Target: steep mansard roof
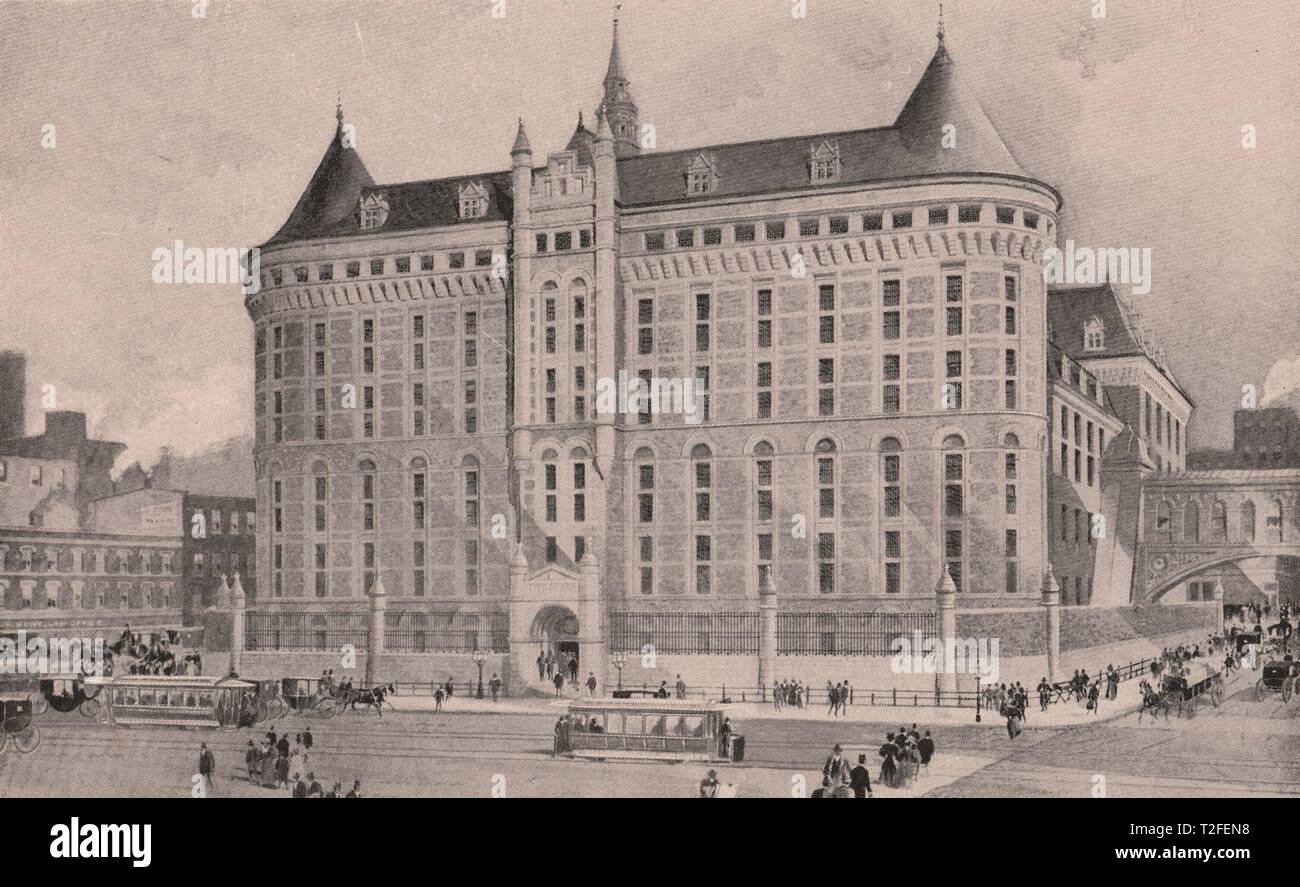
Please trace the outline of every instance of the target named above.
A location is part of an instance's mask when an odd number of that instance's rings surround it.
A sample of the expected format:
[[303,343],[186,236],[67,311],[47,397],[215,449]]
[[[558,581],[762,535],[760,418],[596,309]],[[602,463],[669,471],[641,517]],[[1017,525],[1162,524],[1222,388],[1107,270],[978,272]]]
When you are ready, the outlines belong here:
[[[617,162],[620,202],[625,206],[640,206],[824,187],[810,182],[810,158],[813,151],[831,151],[839,156],[839,173],[829,184],[852,184],[950,174],[987,174],[1034,180],[1016,161],[976,99],[964,88],[942,38],[930,63],[892,126],[710,146],[624,157]],[[381,191],[391,210],[388,218],[373,234],[459,223],[457,189],[470,180],[483,183],[491,195],[488,215],[474,221],[507,219],[510,211],[510,177],[508,171],[375,187],[356,150],[342,145],[342,125],[288,221],[267,244],[370,233],[360,229],[358,202],[364,192]],[[686,168],[699,158],[717,173],[713,188],[703,194],[686,193]],[[577,152],[581,162],[590,166],[594,135],[580,123],[565,149]],[[615,36],[608,76],[626,79]],[[945,134],[955,135],[955,146],[945,147]]]
[[[1146,358],[1190,404],[1194,403],[1164,361],[1147,349],[1128,312],[1115,293],[1110,283],[1093,285],[1049,286],[1047,300],[1049,340],[1077,361],[1105,358],[1138,356]],[[1100,321],[1103,334],[1103,348],[1096,350],[1085,350],[1084,328],[1095,321]]]
[[330,236],[329,230],[357,212],[357,203],[361,188],[375,184],[355,148],[345,144],[341,113],[338,126],[325,154],[287,221],[265,245]]

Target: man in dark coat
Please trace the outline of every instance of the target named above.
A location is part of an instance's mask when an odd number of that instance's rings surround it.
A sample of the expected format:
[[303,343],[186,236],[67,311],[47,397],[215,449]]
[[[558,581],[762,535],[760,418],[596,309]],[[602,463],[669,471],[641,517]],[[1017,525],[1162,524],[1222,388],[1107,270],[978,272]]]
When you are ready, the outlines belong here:
[[303,737],[302,742],[305,752],[310,753],[313,746],[313,737],[310,729],[308,726],[302,735]]
[[206,744],[201,744],[201,748],[198,765],[199,773],[203,780],[205,790],[207,794],[211,794],[213,790],[213,778],[215,770],[215,759],[211,751],[207,748]]
[[861,753],[858,757],[858,763],[850,772],[850,786],[854,793],[855,798],[865,798],[872,795],[872,791],[869,776],[869,772],[866,766],[866,755]]
[[553,679],[556,698],[560,698],[564,682],[563,672],[557,671]]
[[935,750],[935,746],[931,736],[930,731],[926,730],[923,738],[917,744],[917,748],[922,766],[928,769],[928,765],[934,754]]
[[288,758],[290,753],[290,745],[287,733],[280,737],[276,745],[278,754],[282,757]]

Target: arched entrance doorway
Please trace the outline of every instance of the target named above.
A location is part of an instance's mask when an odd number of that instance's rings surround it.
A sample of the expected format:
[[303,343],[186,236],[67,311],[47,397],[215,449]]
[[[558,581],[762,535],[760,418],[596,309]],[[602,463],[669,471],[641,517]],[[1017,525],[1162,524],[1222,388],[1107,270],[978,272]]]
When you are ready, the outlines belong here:
[[538,653],[544,655],[549,652],[554,659],[557,668],[567,677],[579,673],[579,624],[577,616],[568,608],[560,605],[550,605],[542,608],[534,618],[530,631],[530,641],[535,642]]

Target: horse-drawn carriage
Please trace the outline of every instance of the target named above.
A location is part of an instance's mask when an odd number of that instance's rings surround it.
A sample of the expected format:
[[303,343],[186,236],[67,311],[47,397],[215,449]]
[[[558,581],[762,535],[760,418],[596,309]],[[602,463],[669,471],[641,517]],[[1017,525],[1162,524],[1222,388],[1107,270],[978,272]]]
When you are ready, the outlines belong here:
[[1256,699],[1261,702],[1269,693],[1280,693],[1284,704],[1289,702],[1300,681],[1300,665],[1294,661],[1290,655],[1286,655],[1282,660],[1273,660],[1264,664],[1262,674],[1255,686]]
[[1193,715],[1199,702],[1207,698],[1216,709],[1223,702],[1225,695],[1224,683],[1221,671],[1217,669],[1212,661],[1198,658],[1181,663],[1179,674],[1170,669],[1161,674],[1159,691],[1144,679],[1141,683],[1143,702],[1139,712],[1139,724],[1143,714],[1149,712],[1154,716],[1163,711],[1167,721],[1171,710],[1180,717],[1186,712],[1189,717]]
[[101,713],[101,703],[98,698],[103,687],[101,683],[86,680],[90,675],[71,673],[44,676],[40,681],[40,692],[34,702],[34,713],[39,715],[52,708],[58,712],[63,713],[75,710],[82,716],[93,719]]
[[18,690],[0,690],[0,753],[4,752],[11,740],[19,752],[28,753],[35,751],[41,741],[40,730],[34,720],[32,694]]
[[340,700],[337,694],[337,688],[319,678],[284,678],[281,683],[281,698],[287,712],[291,710],[299,713],[314,712],[327,719],[334,716],[346,700]]

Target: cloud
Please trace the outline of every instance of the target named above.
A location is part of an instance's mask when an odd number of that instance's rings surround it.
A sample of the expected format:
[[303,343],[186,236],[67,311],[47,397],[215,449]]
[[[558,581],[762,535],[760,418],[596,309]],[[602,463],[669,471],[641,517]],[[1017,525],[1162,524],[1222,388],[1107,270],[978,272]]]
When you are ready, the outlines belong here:
[[1263,397],[1259,406],[1266,406],[1279,399],[1291,395],[1300,394],[1300,355],[1293,358],[1283,358],[1274,363],[1267,375],[1265,380]]

